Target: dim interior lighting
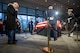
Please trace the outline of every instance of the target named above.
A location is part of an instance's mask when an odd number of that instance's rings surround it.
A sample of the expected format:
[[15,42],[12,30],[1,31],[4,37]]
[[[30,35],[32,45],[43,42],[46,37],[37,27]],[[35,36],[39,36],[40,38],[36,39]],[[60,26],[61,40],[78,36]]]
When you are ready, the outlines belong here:
[[56,10],[55,15],[58,15],[60,13],[57,11]]

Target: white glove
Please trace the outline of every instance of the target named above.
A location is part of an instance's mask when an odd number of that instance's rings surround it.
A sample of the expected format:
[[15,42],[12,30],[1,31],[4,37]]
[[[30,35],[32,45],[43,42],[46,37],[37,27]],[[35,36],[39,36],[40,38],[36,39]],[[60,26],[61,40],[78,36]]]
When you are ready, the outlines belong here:
[[76,22],[74,25],[74,26],[78,26]]
[[70,23],[70,20],[73,18],[68,18],[68,23]]
[[64,26],[66,23],[67,22],[63,22]]

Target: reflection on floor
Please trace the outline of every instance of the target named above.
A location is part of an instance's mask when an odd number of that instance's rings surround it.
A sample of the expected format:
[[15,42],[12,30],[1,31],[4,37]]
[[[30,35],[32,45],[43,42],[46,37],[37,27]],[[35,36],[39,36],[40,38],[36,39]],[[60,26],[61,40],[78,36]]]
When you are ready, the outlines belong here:
[[[8,45],[7,42],[7,36],[0,37],[0,53],[44,53],[42,50],[43,48],[47,46],[47,37],[45,36],[34,34],[36,35],[31,35],[28,33],[24,33],[20,34],[16,34],[16,39],[18,40],[16,45]],[[54,53],[79,53],[80,51],[80,42],[78,42],[74,41],[75,37],[75,35],[72,37],[68,37],[68,35],[66,34],[62,34],[62,37],[59,37],[57,41],[54,41],[53,39],[50,41],[51,47],[52,48],[55,50]]]

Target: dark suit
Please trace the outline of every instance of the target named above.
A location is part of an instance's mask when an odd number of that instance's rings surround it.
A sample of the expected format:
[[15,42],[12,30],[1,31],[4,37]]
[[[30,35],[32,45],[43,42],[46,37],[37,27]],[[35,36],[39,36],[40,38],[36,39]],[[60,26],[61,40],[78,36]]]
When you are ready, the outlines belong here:
[[7,23],[6,23],[8,31],[8,43],[13,43],[15,39],[15,34],[16,24],[15,20],[17,17],[17,13],[12,5],[9,5],[7,8]]

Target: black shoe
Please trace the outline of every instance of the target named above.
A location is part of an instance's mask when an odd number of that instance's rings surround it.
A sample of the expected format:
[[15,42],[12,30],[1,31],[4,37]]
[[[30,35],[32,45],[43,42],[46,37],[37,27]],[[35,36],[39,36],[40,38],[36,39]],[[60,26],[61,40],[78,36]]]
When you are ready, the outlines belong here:
[[14,43],[9,43],[7,44],[12,45]]
[[69,32],[68,37],[71,37]]
[[17,40],[12,41],[15,42],[17,42]]
[[54,39],[55,42],[57,39]]
[[13,40],[16,41],[18,40]]
[[16,44],[16,42],[13,42],[13,44]]
[[13,41],[13,44],[16,44],[17,42],[17,40]]

